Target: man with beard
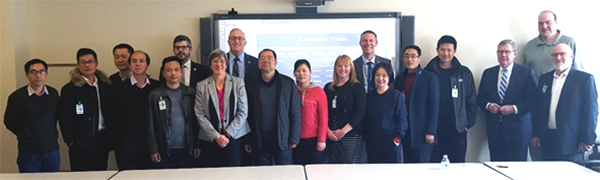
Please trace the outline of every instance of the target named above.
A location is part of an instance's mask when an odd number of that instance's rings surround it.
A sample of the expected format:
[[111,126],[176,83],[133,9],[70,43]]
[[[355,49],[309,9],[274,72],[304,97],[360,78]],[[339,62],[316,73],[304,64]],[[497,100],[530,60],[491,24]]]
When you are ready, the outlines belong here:
[[[208,67],[197,63],[192,61],[190,57],[193,50],[192,46],[191,41],[187,36],[183,35],[179,35],[174,38],[173,44],[173,49],[174,55],[178,57],[181,61],[182,66],[183,76],[181,79],[182,83],[187,86],[195,89],[197,83],[207,78],[211,75],[211,69]],[[166,81],[162,73],[160,73],[160,81],[163,85]],[[161,66],[161,72],[162,72],[163,68]]]

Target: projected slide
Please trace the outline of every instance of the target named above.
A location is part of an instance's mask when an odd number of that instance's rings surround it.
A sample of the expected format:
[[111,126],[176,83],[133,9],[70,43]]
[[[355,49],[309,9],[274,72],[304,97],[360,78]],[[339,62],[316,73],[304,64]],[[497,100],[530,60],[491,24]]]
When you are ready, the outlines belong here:
[[258,57],[258,53],[263,49],[267,48],[272,49],[277,53],[278,64],[277,69],[280,73],[285,74],[293,78],[293,66],[295,61],[299,59],[306,59],[311,63],[312,71],[312,81],[321,86],[332,80],[333,74],[333,65],[337,56],[344,54],[348,55],[353,59],[358,58],[362,53],[359,43],[361,33],[366,30],[371,30],[377,33],[379,43],[376,49],[376,54],[390,59],[395,63],[396,55],[395,45],[398,40],[396,36],[396,18],[360,18],[356,19],[308,19],[274,20],[270,19],[260,20],[236,19],[218,20],[219,32],[217,39],[219,48],[229,52],[227,43],[229,31],[234,28],[240,28],[245,33],[247,43],[245,52],[251,55]]

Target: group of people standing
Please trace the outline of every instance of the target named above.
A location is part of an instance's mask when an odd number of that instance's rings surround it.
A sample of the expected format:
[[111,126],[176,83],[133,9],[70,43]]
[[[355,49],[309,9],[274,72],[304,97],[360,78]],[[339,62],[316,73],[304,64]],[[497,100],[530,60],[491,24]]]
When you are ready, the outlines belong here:
[[[353,61],[348,55],[339,55],[335,61],[332,81],[321,87],[311,82],[311,66],[309,60],[301,59],[294,64],[295,80],[276,71],[277,55],[274,50],[264,49],[255,57],[244,53],[246,39],[241,29],[232,29],[228,41],[230,53],[217,49],[210,53],[208,67],[191,61],[192,41],[185,35],[176,36],[173,43],[174,56],[163,58],[159,81],[146,74],[151,58],[143,51],[135,51],[129,44],[119,44],[113,48],[114,62],[119,71],[109,77],[97,68],[98,62],[96,52],[82,47],[77,53],[77,67],[70,72],[71,80],[62,87],[60,98],[56,89],[44,84],[48,74],[47,63],[38,59],[29,60],[24,67],[29,84],[10,95],[4,120],[6,127],[17,136],[19,152],[17,163],[21,172],[58,171],[60,159],[58,149],[56,123],[58,119],[64,142],[68,145],[70,165],[73,171],[106,170],[109,152],[114,150],[119,169],[210,167],[251,165],[333,163],[410,163],[439,162],[445,153],[455,162],[465,162],[468,130],[475,125],[478,106],[486,113],[490,153],[492,161],[526,161],[529,142],[535,148],[543,148],[541,160],[566,160],[581,162],[585,151],[589,151],[596,137],[595,132],[598,110],[596,89],[592,75],[572,68],[574,56],[574,41],[551,27],[557,20],[551,11],[544,11],[539,16],[540,35],[532,40],[525,49],[525,64],[536,70],[514,63],[517,54],[515,41],[503,40],[498,45],[497,54],[499,65],[485,70],[477,94],[472,72],[455,57],[457,43],[453,36],[442,36],[437,43],[437,55],[422,69],[420,65],[422,49],[414,44],[403,49],[404,60],[396,74],[390,60],[376,55],[377,35],[372,31],[363,32],[359,41],[363,54]],[[543,70],[539,82],[534,72],[550,63],[554,68]],[[537,52],[550,45],[553,52]]]

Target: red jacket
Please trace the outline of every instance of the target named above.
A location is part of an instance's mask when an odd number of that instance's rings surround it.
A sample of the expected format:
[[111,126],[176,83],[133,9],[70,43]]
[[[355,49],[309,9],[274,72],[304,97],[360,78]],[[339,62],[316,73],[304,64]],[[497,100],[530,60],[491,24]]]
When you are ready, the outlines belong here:
[[298,89],[298,93],[302,104],[301,113],[302,122],[301,125],[301,138],[309,138],[318,137],[318,142],[325,142],[328,129],[328,104],[326,95],[324,91],[321,87],[317,86],[312,82],[311,85],[305,90]]

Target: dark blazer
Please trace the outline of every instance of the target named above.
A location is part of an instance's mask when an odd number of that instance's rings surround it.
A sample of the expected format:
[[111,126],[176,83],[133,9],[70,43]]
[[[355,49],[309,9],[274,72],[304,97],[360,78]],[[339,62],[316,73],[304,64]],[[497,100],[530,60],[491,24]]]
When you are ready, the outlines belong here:
[[[357,78],[364,87],[366,81],[364,75],[364,73],[369,73],[367,72],[363,72],[363,63],[364,65],[363,57],[361,56],[359,57],[353,61],[355,67],[356,73]],[[391,65],[391,60],[376,55],[374,61],[373,67],[378,64],[381,63],[386,63]],[[364,91],[367,92],[369,91]]]
[[[190,77],[191,77],[189,85],[192,89],[195,89],[197,83],[207,78],[212,75],[212,71],[209,66],[202,65],[193,61],[191,62],[191,66]],[[163,67],[160,68],[159,76],[159,80],[161,84],[165,84],[167,80],[163,77],[162,72]]]
[[[486,113],[487,125],[487,133],[488,139],[499,139],[500,133],[508,139],[523,141],[529,141],[531,134],[531,116],[530,111],[535,107],[535,89],[537,85],[533,70],[518,64],[514,63],[508,86],[506,90],[503,102],[500,104],[500,98],[498,94],[498,77],[501,66],[496,66],[486,69],[482,76],[479,87],[479,93],[477,98],[479,107]],[[496,103],[501,106],[506,105],[515,105],[519,113],[504,116],[499,112],[495,114],[486,109],[486,103]],[[502,116],[502,132],[498,132],[500,128],[500,117]]]
[[[275,77],[271,80],[280,81],[275,83],[276,89],[276,95],[277,109],[273,110],[277,112],[277,123],[278,145],[281,150],[287,150],[291,144],[299,144],[301,136],[301,104],[295,83],[292,79],[275,71]],[[250,143],[253,148],[260,148],[261,146],[262,134],[260,126],[261,126],[261,101],[260,88],[263,84],[262,78],[255,78],[246,84],[246,90],[248,95],[248,118],[247,120],[251,128],[250,137]]]
[[[339,87],[334,87],[335,90],[331,90],[330,87],[333,82],[329,82],[324,86],[324,90],[327,97],[329,121],[328,125],[330,130],[342,129],[346,124],[350,124],[354,128],[343,137],[348,137],[363,133],[363,130],[361,122],[365,117],[367,100],[367,95],[364,91],[364,87],[359,83],[352,83],[349,81]],[[336,108],[332,107],[333,98],[336,98]],[[332,123],[335,118],[337,123],[337,124]]]
[[[255,57],[248,54],[244,52],[244,68],[245,72],[244,77],[244,81],[247,82],[252,79],[254,79],[260,76],[260,71],[258,67],[258,59]],[[229,58],[229,54],[231,53],[227,53],[227,60],[226,58],[227,63],[227,67],[226,72],[229,73],[230,71],[230,69],[228,69],[234,65],[230,65],[228,60]]]
[[[556,118],[557,136],[559,139],[555,140],[561,148],[560,151],[565,155],[573,154],[579,152],[579,143],[589,144],[593,144],[596,138],[595,130],[597,125],[598,109],[597,99],[598,97],[594,78],[591,74],[577,70],[571,69],[567,76],[559,98],[555,114]],[[534,127],[533,132],[533,137],[539,137],[543,145],[544,139],[543,135],[547,128],[552,90],[554,70],[540,76],[539,85],[536,91],[537,97],[539,100],[533,118]]]
[[[408,107],[408,117],[410,129],[411,144],[412,148],[424,147],[432,144],[426,144],[425,137],[426,134],[437,134],[438,119],[439,111],[439,81],[437,75],[427,70],[423,70],[419,67],[416,73],[409,100],[410,100]],[[398,90],[404,93],[404,84],[407,71],[401,73],[400,72],[396,78],[395,85]],[[434,138],[434,144],[437,143],[438,138]]]

